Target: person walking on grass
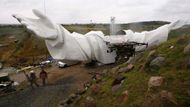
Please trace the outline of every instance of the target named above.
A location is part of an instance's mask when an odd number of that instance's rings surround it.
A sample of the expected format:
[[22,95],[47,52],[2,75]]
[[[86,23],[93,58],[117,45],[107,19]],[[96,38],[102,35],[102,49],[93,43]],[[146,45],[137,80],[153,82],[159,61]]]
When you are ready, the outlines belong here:
[[34,88],[33,85],[36,85],[38,88],[39,86],[37,83],[37,78],[35,72],[32,70],[31,69],[29,79],[31,87]]
[[46,84],[46,80],[48,76],[47,77],[47,72],[42,68],[40,69],[42,69],[40,73],[40,78],[42,79],[42,83],[44,87]]

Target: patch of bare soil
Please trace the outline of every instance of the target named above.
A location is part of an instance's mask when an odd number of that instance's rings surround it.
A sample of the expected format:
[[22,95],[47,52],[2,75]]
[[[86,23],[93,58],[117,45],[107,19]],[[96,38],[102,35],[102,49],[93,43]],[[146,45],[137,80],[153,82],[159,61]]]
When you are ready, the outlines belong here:
[[[5,96],[0,97],[0,107],[57,107],[57,105],[59,101],[64,99],[70,95],[71,93],[76,92],[78,88],[82,87],[85,82],[90,80],[92,75],[88,74],[91,72],[97,72],[110,67],[114,65],[110,65],[98,67],[85,67],[84,65],[78,64],[80,65],[75,65],[70,67],[61,69],[56,66],[53,66],[45,69],[48,73],[48,85],[44,87],[42,86],[34,88],[36,89],[31,89],[31,88],[26,80],[26,78],[23,73],[16,74],[11,76],[11,79],[23,83],[23,89],[21,90]],[[37,76],[38,74],[39,76],[40,69],[36,69]],[[38,83],[41,84],[41,80],[38,80]]]

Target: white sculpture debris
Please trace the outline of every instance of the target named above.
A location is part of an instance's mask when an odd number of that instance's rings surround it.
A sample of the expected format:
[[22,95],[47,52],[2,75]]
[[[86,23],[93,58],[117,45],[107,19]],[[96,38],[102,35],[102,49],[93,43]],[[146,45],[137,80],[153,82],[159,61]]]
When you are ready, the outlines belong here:
[[[58,24],[53,23],[50,19],[38,11],[33,9],[33,13],[38,17],[38,19],[34,19],[23,17],[25,16],[17,15],[13,15],[13,18],[14,17],[29,30],[33,32],[37,36],[45,40],[46,44],[47,47],[51,55],[54,59],[62,60],[67,63],[75,61],[86,61],[91,62],[89,61],[95,60],[101,63],[105,64],[114,63],[115,61],[116,53],[115,51],[111,52],[106,52],[110,50],[109,49],[108,45],[105,43],[114,44],[120,44],[125,43],[131,41],[143,43],[148,43],[150,47],[151,46],[156,45],[167,40],[169,31],[175,29],[177,29],[187,23],[185,22],[177,21],[177,22],[165,25],[151,31],[145,31],[140,33],[134,32],[130,30],[126,30],[126,35],[120,36],[104,36],[104,34],[100,31],[92,31],[84,35],[75,32],[71,33],[62,26]],[[143,47],[137,47],[138,51],[139,50],[143,49]]]

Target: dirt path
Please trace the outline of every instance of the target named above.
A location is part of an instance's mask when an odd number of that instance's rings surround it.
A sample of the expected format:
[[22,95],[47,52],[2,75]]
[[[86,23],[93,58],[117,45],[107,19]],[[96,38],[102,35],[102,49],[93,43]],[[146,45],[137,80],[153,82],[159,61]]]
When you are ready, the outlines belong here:
[[[76,90],[82,86],[83,86],[83,83],[91,79],[91,74],[90,76],[89,72],[99,71],[109,67],[111,66],[106,66],[90,68],[87,68],[81,65],[77,65],[63,69],[60,69],[54,66],[45,71],[48,71],[49,78],[48,79],[48,85],[44,87],[41,87],[43,86],[33,89],[32,89],[29,87],[26,88],[22,90],[6,96],[2,97],[0,97],[0,107],[57,107],[58,102],[63,99],[64,99],[70,95],[71,93],[76,92]],[[12,76],[13,79],[22,80],[22,82],[25,77],[21,76],[23,74],[20,74],[16,76]],[[39,72],[39,70],[36,71]]]

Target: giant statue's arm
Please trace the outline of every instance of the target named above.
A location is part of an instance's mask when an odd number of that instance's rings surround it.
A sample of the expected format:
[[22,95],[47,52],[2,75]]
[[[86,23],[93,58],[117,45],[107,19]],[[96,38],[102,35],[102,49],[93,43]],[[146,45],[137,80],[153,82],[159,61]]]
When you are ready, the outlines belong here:
[[38,18],[38,19],[27,18],[27,17],[20,15],[17,14],[12,16],[15,17],[22,25],[27,26],[25,27],[39,37],[43,39],[51,39],[49,40],[57,38],[58,33],[56,29],[56,24],[55,24],[47,17],[41,13],[37,10],[34,9],[33,12]]
[[33,13],[38,17],[38,19],[34,19],[23,17],[25,16],[17,15],[13,15],[22,25],[26,26],[26,28],[32,32],[37,36],[45,40],[46,44],[47,47],[51,55],[54,59],[58,59],[70,61],[85,61],[96,60],[104,64],[112,63],[115,62],[115,53],[107,53],[108,48],[102,38],[99,36],[102,34],[97,32],[93,33],[89,33],[86,35],[84,35],[76,33],[72,33],[72,34],[62,26],[58,24],[53,23],[50,19],[38,11],[33,9]]

